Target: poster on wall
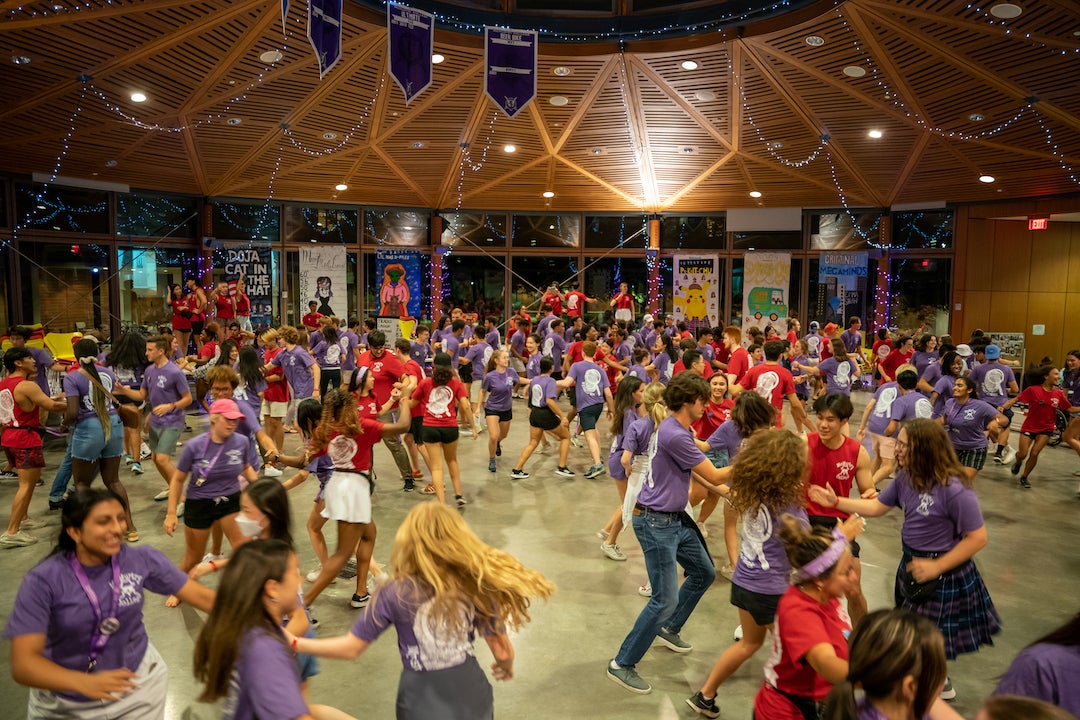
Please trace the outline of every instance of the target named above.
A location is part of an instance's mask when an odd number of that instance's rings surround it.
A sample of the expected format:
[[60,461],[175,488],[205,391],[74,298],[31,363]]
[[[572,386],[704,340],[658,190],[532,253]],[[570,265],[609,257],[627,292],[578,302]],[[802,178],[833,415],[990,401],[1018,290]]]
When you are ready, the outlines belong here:
[[313,301],[317,303],[316,311],[323,315],[334,315],[344,319],[350,315],[349,295],[347,287],[346,265],[347,261],[346,249],[342,246],[300,247],[299,254],[299,316],[308,312],[309,302]]
[[786,333],[786,322],[789,312],[789,285],[791,257],[789,253],[759,252],[746,252],[744,264],[742,325],[744,331],[751,326],[757,326],[763,330],[770,325],[782,336]]
[[250,247],[238,248],[223,247],[226,256],[224,270],[230,293],[234,295],[237,281],[242,277],[246,285],[246,292],[250,301],[250,317],[253,329],[257,332],[270,327],[273,317],[273,310],[271,276],[271,250],[269,245],[254,245]]
[[423,254],[417,251],[407,250],[379,249],[376,253],[376,276],[378,284],[378,292],[376,298],[376,313],[379,317],[416,318],[421,315],[421,279],[423,263]]
[[717,257],[682,255],[675,255],[673,259],[673,282],[672,289],[673,311],[676,322],[683,321],[690,332],[694,333],[701,327],[711,328],[720,324],[718,290],[719,284],[719,261]]
[[816,310],[821,317],[810,318],[819,320],[823,325],[832,322],[843,328],[847,326],[847,318],[854,316],[863,317],[867,289],[869,254],[865,252],[826,252],[821,255],[819,263],[818,282],[824,293],[824,301]]

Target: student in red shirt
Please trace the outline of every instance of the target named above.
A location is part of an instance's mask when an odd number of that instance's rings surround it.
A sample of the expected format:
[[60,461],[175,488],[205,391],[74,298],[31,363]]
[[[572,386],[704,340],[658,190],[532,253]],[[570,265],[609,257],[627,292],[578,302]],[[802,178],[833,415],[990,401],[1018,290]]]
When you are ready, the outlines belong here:
[[749,355],[746,349],[741,347],[742,330],[736,326],[726,326],[723,331],[722,335],[724,347],[730,355],[727,364],[727,373],[729,377],[729,384],[733,386],[739,383],[750,367]]
[[880,371],[879,366],[882,361],[885,360],[893,348],[893,344],[889,336],[887,328],[879,328],[876,332],[876,339],[872,347],[872,362],[875,379],[880,379]]
[[902,336],[897,339],[895,348],[879,363],[879,368],[882,382],[895,382],[897,369],[901,365],[909,362],[914,353],[913,346],[913,339],[909,336]]
[[777,427],[782,427],[783,421],[782,417],[783,401],[786,397],[790,403],[792,415],[796,420],[796,427],[805,416],[805,410],[795,391],[794,380],[789,370],[781,366],[779,361],[784,349],[783,341],[773,340],[765,343],[764,350],[765,362],[749,369],[744,375],[742,380],[733,389],[734,394],[748,390],[753,390],[766,399],[777,409]]
[[576,282],[571,290],[563,296],[566,303],[567,316],[572,319],[576,317],[582,317],[586,304],[597,302],[597,299],[588,296],[580,290],[580,283]]
[[212,304],[215,308],[215,315],[219,321],[227,321],[221,324],[227,326],[229,321],[233,320],[236,314],[235,307],[235,300],[230,294],[227,281],[221,281],[214,287],[208,299],[209,304]]
[[[267,387],[263,394],[261,413],[265,430],[278,448],[283,447],[285,430],[284,423],[290,398],[290,391],[281,366],[273,366],[265,374]],[[271,329],[260,335],[260,341],[264,349],[264,363],[269,366],[273,358],[283,350],[278,344],[279,330]]]
[[312,332],[319,329],[320,324],[319,322],[323,316],[321,313],[317,312],[318,303],[315,301],[308,302],[309,312],[302,316],[302,325],[307,328],[309,332]]
[[[391,398],[391,394],[396,384],[405,382],[405,368],[396,355],[387,351],[385,346],[386,338],[384,333],[378,329],[368,333],[368,350],[361,355],[357,363],[357,367],[367,367],[374,380],[374,396],[379,407],[383,408]],[[404,492],[412,492],[414,488],[413,470],[406,450],[397,434],[386,437],[385,444],[391,454],[400,473]],[[392,420],[392,403],[391,409],[383,413],[379,418],[385,422]]]
[[794,317],[789,317],[787,320],[787,330],[786,339],[790,342],[792,346],[796,345],[799,339],[799,333],[801,330],[801,325],[799,320]]
[[[1060,379],[1060,371],[1056,368],[1045,364],[1035,371],[1034,377],[1039,383],[1026,388],[1021,393],[1004,404],[1002,413],[1018,402],[1027,404],[1028,410],[1021,428],[1021,434],[1016,458],[1011,468],[1011,472],[1014,476],[1019,475],[1023,464],[1023,473],[1020,477],[1019,485],[1026,490],[1031,488],[1028,478],[1037,463],[1039,454],[1047,445],[1056,423],[1056,412],[1060,410],[1066,413],[1080,412],[1080,406],[1072,406],[1067,396],[1058,386]],[[1028,458],[1025,466],[1023,462]]]
[[560,292],[556,283],[552,281],[542,298],[542,305],[546,305],[550,307],[553,315],[558,316],[562,316],[562,304],[564,300],[564,295]]
[[615,319],[624,321],[632,324],[634,315],[634,297],[630,294],[627,282],[620,283],[619,291],[610,302],[609,306],[615,308]]
[[[735,402],[729,391],[727,376],[723,373],[715,373],[709,378],[710,396],[701,418],[692,424],[692,429],[696,438],[701,441],[706,441],[722,423],[730,419]],[[702,531],[703,535],[708,537],[703,525],[711,515],[718,503],[719,495],[708,491],[697,483],[691,483],[689,501],[692,507],[702,503],[697,522]],[[713,450],[707,450],[706,457],[713,461],[714,467],[721,467],[720,462]]]
[[[425,375],[423,368],[409,356],[413,346],[410,341],[400,337],[395,343],[395,354],[404,367],[404,381],[401,387],[401,397],[410,397]],[[424,477],[420,467],[420,457],[423,456],[424,462],[430,468],[430,464],[422,438],[417,438],[414,432],[414,426],[410,424],[410,431],[404,435],[404,442],[409,455],[414,479]],[[422,412],[417,413],[418,408],[413,408],[412,418],[422,417]]]

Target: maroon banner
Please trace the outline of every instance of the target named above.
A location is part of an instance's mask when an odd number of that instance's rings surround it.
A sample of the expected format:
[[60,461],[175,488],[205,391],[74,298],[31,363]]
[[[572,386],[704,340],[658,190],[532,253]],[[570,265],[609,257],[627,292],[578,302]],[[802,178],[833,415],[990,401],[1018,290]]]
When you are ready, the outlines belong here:
[[538,33],[532,31],[494,28],[485,26],[485,92],[511,119],[536,97],[537,74]]

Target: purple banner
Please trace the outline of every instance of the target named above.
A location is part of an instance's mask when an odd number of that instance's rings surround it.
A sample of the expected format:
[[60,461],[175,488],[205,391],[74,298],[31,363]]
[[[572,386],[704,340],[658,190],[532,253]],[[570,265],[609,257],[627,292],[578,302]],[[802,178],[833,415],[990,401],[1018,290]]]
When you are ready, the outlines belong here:
[[537,72],[537,32],[531,31],[485,27],[485,92],[503,111],[508,117],[513,117],[533,100],[536,94]]
[[431,60],[434,32],[434,20],[432,14],[397,4],[388,4],[388,28],[390,63],[390,73],[402,90],[407,104],[429,86],[432,81],[432,65]]
[[282,27],[283,35],[286,34],[286,30],[287,24],[286,22],[288,13],[289,4],[289,0],[282,0],[282,6],[281,10],[282,18]]
[[341,57],[341,32],[342,0],[309,0],[308,9],[308,38],[317,56],[320,70],[320,79],[324,77]]

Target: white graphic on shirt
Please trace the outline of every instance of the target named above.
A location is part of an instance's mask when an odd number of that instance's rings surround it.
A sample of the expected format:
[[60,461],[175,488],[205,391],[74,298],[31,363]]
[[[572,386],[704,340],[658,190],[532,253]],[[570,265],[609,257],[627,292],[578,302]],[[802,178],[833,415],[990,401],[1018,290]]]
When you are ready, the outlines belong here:
[[372,371],[373,375],[377,375],[382,372],[384,363],[380,360],[375,360],[377,361],[373,361],[372,367]]
[[1005,376],[1003,370],[996,368],[992,368],[985,374],[982,385],[982,391],[983,395],[998,396],[1004,394],[1003,388]]
[[664,372],[664,376],[665,380],[670,380],[672,377],[673,369],[673,365],[670,361],[665,365]]
[[[120,586],[119,607],[129,607],[142,604],[143,596],[141,589],[143,576],[137,573],[122,573],[120,576]],[[113,583],[110,581],[110,589]]]
[[583,390],[586,394],[594,397],[599,395],[601,391],[600,386],[602,378],[600,371],[594,368],[590,368],[586,370],[582,379],[582,386]]
[[809,352],[810,358],[816,358],[819,356],[820,336],[812,335],[806,338]]
[[328,442],[327,453],[335,467],[352,467],[352,461],[356,454],[358,447],[357,443],[352,438],[342,435],[338,435]]
[[743,520],[744,524],[742,537],[743,541],[740,556],[748,567],[758,566],[763,570],[769,570],[770,566],[765,556],[764,549],[764,543],[773,535],[772,516],[764,506],[759,506],[756,511],[747,511],[744,515]]
[[971,421],[975,419],[975,409],[965,409],[964,414],[963,421]]
[[[416,638],[419,663],[414,665],[411,669],[432,671],[455,667],[465,662],[472,654],[473,647],[468,631],[462,633],[461,628],[470,628],[472,624],[463,603],[456,618],[438,621],[432,613],[434,600],[429,600],[418,608],[412,624],[412,629]],[[415,663],[417,658],[409,658]]]
[[891,351],[888,345],[880,345],[877,351],[877,355],[879,359],[883,360],[889,355]]
[[490,345],[486,345],[483,351],[482,358],[482,364],[486,367],[494,350]]
[[235,449],[226,451],[227,465],[239,465],[243,464],[244,449]]
[[15,405],[13,395],[11,389],[5,389],[0,392],[0,424],[16,427],[18,427],[18,423],[15,418],[14,409]]
[[247,401],[249,398],[246,386],[241,385],[234,389],[233,394],[234,400],[240,400]]
[[840,461],[836,463],[835,470],[835,479],[841,482],[846,482],[851,478],[851,474],[855,467],[855,465],[848,461]]
[[843,362],[838,365],[834,378],[834,382],[838,387],[845,388],[850,388],[852,380],[851,375],[851,367],[849,362]]
[[447,386],[434,386],[430,392],[427,402],[428,414],[435,418],[451,416],[450,408],[453,401],[453,391]]
[[778,374],[772,371],[768,371],[759,376],[754,390],[764,399],[771,401],[773,390],[778,386],[780,382]]
[[576,310],[578,303],[578,295],[573,294],[566,297],[568,310]]
[[161,389],[165,388],[167,378],[163,375],[157,377],[157,388]]
[[543,407],[546,405],[544,388],[539,385],[532,385],[530,389],[531,399],[530,404],[535,408]]
[[881,418],[888,417],[891,411],[891,407],[898,394],[896,387],[886,387],[881,393],[879,398],[875,402],[873,413],[875,417]]
[[541,352],[543,356],[548,357],[552,357],[552,354],[554,346],[554,341],[553,337],[549,337],[544,340]]
[[932,405],[929,400],[924,397],[921,397],[916,400],[914,407],[915,417],[917,418],[928,419],[932,417]]
[[[111,392],[113,387],[113,382],[111,377],[106,374],[101,374],[100,379],[101,385],[109,392]],[[92,400],[92,390],[90,390],[87,395],[82,397],[82,403],[85,408],[90,411],[94,411],[94,408]]]
[[341,347],[335,343],[327,346],[325,354],[325,362],[329,365],[335,365],[340,362],[341,354]]
[[929,516],[931,507],[935,504],[932,494],[924,493],[919,494],[920,503],[915,511],[919,514],[925,517]]

